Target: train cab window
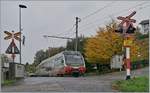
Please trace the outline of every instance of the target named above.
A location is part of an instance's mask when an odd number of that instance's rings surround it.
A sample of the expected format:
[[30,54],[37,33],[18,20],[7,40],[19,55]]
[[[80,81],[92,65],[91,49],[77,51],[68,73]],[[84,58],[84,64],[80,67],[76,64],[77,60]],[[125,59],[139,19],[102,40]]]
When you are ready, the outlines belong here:
[[64,64],[64,60],[62,58],[61,63]]
[[65,61],[67,65],[71,65],[75,66],[84,65],[84,62],[81,55],[73,54],[75,55],[71,54],[67,54],[69,55],[65,55]]

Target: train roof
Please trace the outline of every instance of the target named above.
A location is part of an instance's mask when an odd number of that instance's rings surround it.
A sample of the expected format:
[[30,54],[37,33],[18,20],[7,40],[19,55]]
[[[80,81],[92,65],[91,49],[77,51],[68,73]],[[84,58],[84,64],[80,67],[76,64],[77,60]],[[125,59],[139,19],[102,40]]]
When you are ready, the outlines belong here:
[[62,54],[62,52],[59,53],[46,59],[41,62],[38,66],[42,65],[44,63],[50,60],[54,57]]
[[61,53],[66,54],[82,54],[78,51],[64,51]]

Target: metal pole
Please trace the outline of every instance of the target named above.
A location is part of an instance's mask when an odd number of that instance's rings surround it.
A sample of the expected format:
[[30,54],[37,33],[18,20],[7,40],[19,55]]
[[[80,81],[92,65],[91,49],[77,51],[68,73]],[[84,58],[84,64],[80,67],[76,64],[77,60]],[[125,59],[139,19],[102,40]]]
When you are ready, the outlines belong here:
[[19,8],[19,25],[20,37],[20,65],[22,61],[21,58],[22,58],[21,55],[22,57],[21,52],[22,54],[21,49],[21,40],[22,42],[21,34],[22,36],[21,29],[22,31],[21,26],[21,8],[28,8],[24,5],[21,5],[20,3]]
[[73,40],[73,38],[68,37],[64,37],[54,36],[44,35],[43,37],[47,38],[46,37],[56,38],[65,39],[69,39]]
[[75,51],[78,51],[78,19],[80,18],[76,17],[76,42],[75,47]]
[[22,60],[21,59],[21,39],[22,41],[21,37],[22,33],[21,32],[21,7],[19,7],[19,25],[20,37],[20,65]]
[[15,53],[14,46],[14,37],[12,40],[13,45],[12,48],[12,56],[13,62],[14,64],[15,60],[14,61],[15,57],[14,51]]
[[12,55],[11,55],[13,60],[13,64],[15,62],[14,60],[15,58],[15,56],[14,51],[15,53],[14,46],[14,42],[15,44],[14,39],[14,31],[12,31],[12,40],[13,46],[11,46],[12,48]]

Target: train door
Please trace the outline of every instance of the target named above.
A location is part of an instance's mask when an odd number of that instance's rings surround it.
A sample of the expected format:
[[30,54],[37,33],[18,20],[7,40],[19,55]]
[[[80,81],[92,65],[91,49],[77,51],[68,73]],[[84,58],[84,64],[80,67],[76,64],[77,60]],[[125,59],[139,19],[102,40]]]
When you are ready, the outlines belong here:
[[58,75],[63,74],[62,70],[63,72],[64,62],[64,61],[62,56],[61,56],[55,59],[55,71],[56,75],[60,74]]

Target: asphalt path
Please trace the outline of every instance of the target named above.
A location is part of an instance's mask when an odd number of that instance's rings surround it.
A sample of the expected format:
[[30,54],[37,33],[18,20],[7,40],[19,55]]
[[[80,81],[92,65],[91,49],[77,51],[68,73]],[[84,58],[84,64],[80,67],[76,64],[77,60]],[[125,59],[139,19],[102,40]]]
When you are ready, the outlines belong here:
[[[113,90],[111,84],[112,86],[112,82],[116,80],[121,80],[125,79],[126,75],[126,72],[124,71],[120,71],[122,72],[115,72],[102,75],[94,76],[77,77],[27,77],[19,82],[12,86],[3,86],[1,89],[6,92],[117,92],[117,90]],[[133,75],[130,77],[143,76],[149,76],[149,68],[147,67],[145,68],[132,71],[131,75]]]

